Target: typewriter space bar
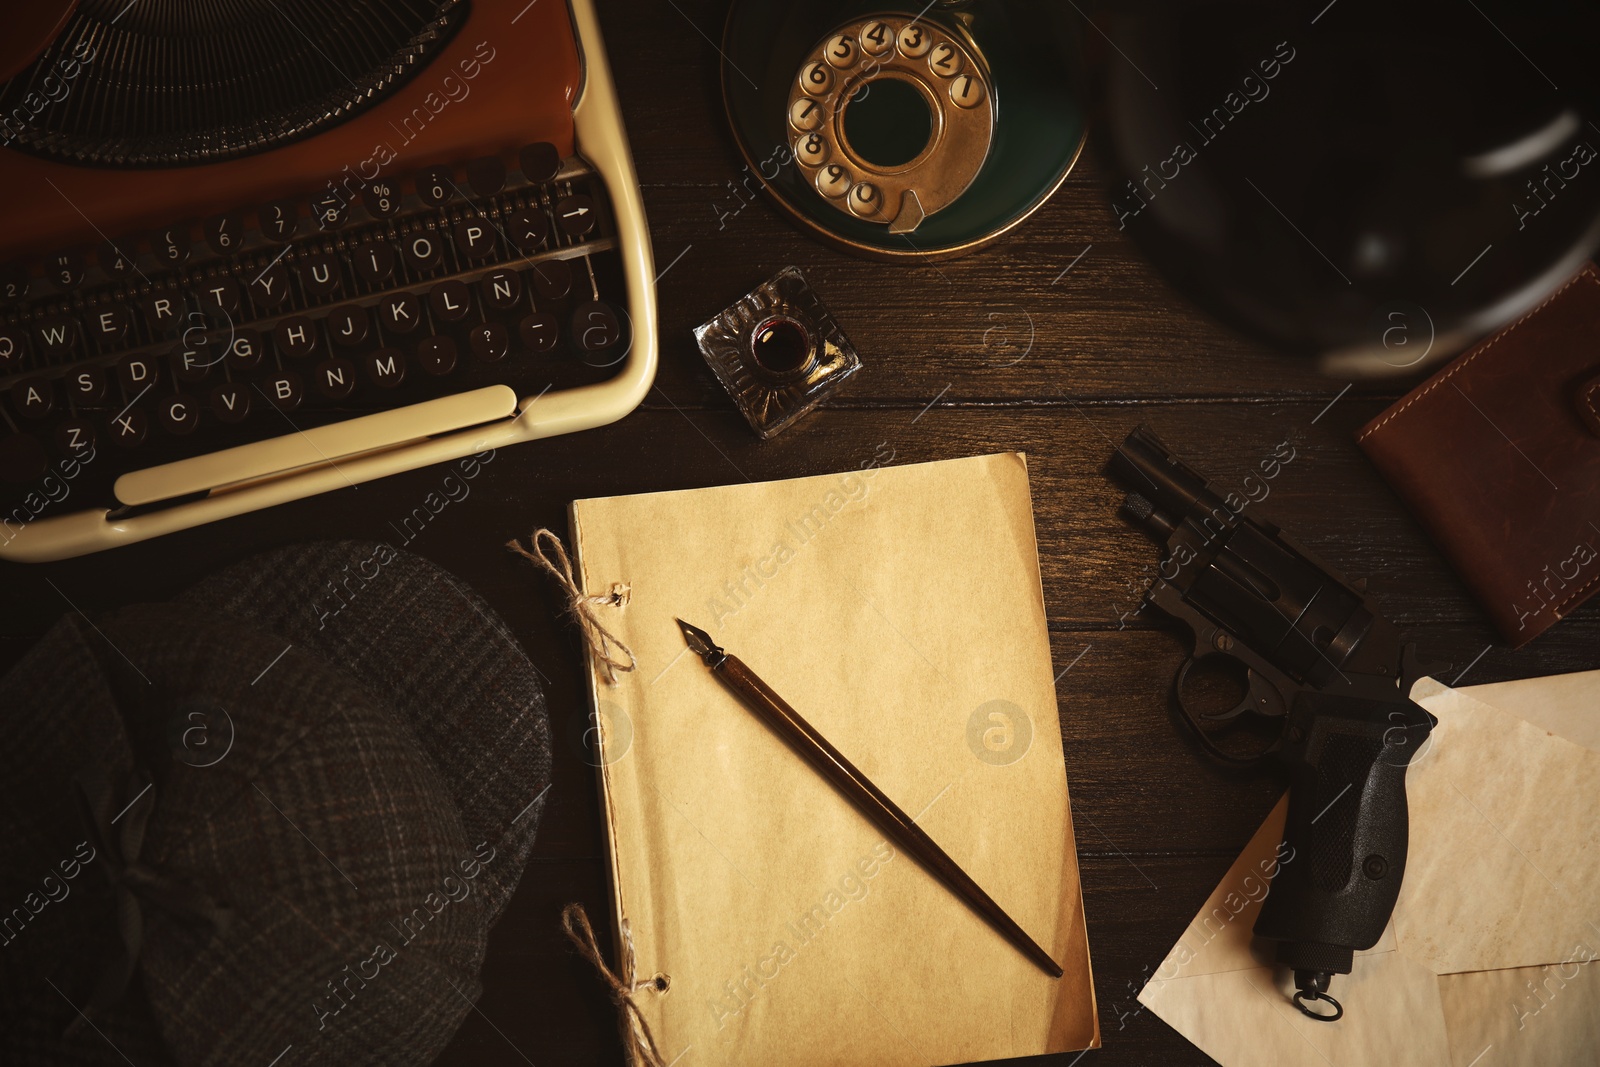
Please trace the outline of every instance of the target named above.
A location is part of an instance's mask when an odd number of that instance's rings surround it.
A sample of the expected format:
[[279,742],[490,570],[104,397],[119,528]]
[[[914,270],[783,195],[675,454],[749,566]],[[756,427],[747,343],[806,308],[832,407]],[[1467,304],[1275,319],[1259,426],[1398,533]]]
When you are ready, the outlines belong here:
[[343,421],[123,474],[114,483],[116,499],[128,506],[150,504],[311,466],[332,464],[342,457],[393,446],[507,417],[517,410],[517,394],[509,386],[497,385]]

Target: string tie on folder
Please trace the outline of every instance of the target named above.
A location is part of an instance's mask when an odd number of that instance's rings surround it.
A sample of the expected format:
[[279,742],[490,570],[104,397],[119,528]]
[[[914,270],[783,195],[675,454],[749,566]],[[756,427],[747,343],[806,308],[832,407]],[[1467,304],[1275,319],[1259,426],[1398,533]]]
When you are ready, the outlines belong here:
[[611,998],[618,1010],[619,1031],[631,1064],[643,1064],[647,1067],[666,1067],[653,1035],[635,999],[636,994],[644,990],[660,990],[657,981],[650,979],[639,981],[634,980],[635,959],[633,943],[627,920],[622,920],[620,926],[624,947],[620,976],[612,972],[606,964],[583,906],[578,903],[570,903],[562,911],[562,924],[566,935],[578,950],[595,968],[602,980],[609,988]]
[[[553,577],[567,599],[567,610],[579,627],[588,653],[599,667],[602,676],[608,687],[617,685],[617,672],[632,672],[636,665],[635,657],[629,648],[604,627],[595,609],[600,606],[623,607],[630,601],[631,587],[626,583],[613,583],[605,595],[588,595],[578,586],[570,559],[559,537],[548,529],[538,528],[531,537],[531,552],[514,539],[506,544],[508,548],[539,566]],[[551,546],[547,553],[545,541]]]

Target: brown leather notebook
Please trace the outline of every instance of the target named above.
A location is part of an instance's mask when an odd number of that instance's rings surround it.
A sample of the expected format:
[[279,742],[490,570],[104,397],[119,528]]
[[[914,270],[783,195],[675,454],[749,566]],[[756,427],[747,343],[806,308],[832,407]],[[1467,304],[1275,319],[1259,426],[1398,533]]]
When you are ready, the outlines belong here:
[[1409,506],[1513,647],[1524,645],[1600,590],[1600,276],[1592,262],[1533,311],[1466,353],[1363,428],[1357,442]]

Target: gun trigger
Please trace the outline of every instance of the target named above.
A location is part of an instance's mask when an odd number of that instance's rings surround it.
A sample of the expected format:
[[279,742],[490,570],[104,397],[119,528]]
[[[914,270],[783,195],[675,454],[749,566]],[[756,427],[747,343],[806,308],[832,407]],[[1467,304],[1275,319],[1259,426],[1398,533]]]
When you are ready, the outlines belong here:
[[1251,711],[1266,717],[1279,718],[1284,716],[1287,712],[1283,695],[1276,686],[1253,670],[1247,670],[1248,691],[1245,702]]

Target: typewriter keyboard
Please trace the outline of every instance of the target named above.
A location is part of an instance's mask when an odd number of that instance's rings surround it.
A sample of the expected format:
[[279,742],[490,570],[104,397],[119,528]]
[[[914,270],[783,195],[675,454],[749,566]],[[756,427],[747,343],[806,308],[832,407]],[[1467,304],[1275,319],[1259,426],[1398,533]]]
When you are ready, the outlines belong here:
[[[74,510],[93,504],[118,509],[112,486],[123,473],[491,385],[509,385],[522,397],[609,378],[632,343],[615,229],[602,183],[581,159],[562,160],[551,144],[533,144],[516,154],[335,187],[136,235],[110,235],[96,247],[64,249],[41,261],[0,266],[0,514]],[[71,500],[50,486],[71,476]]]

